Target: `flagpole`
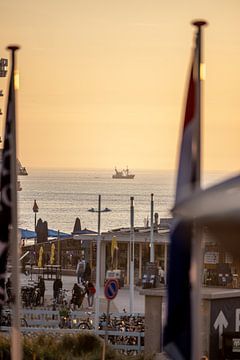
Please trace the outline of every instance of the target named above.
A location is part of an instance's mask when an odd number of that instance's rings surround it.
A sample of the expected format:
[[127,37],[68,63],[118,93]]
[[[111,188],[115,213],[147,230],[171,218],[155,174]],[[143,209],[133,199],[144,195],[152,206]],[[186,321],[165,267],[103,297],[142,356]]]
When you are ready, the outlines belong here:
[[[192,280],[192,328],[192,360],[196,359],[200,359],[202,354],[201,337],[201,291],[202,283],[201,285],[202,263],[202,248],[201,229],[195,220],[193,224],[192,245],[191,274]],[[196,87],[197,94],[196,115],[199,119],[196,123],[195,134],[193,141],[197,149],[194,161],[197,164],[194,185],[195,189],[199,189],[201,182],[201,126],[202,120],[201,103],[202,99],[201,76],[200,76],[202,60],[202,27],[207,24],[205,21],[199,20],[191,23],[197,28],[198,45],[197,60],[196,78],[197,76]]]
[[97,244],[97,248],[96,267],[96,288],[95,307],[95,331],[98,331],[99,320],[100,304],[100,298],[99,300],[100,294],[100,263],[101,235],[100,229],[101,223],[101,195],[99,195],[98,198],[98,227]]
[[154,205],[154,201],[153,198],[154,194],[152,192],[151,197],[151,223],[150,240],[150,262],[153,263],[155,259],[154,258],[154,239],[153,222]]
[[[11,121],[12,131],[12,154],[10,171],[11,177],[11,183],[12,217],[11,240],[10,247],[11,245],[12,265],[12,285],[13,297],[14,301],[12,307],[12,313],[11,338],[11,345],[12,359],[17,360],[21,360],[22,358],[21,334],[20,329],[20,289],[19,282],[20,284],[19,265],[19,241],[17,221],[17,189],[16,185],[17,183],[16,160],[16,112],[15,97],[11,98],[12,104],[12,117]],[[8,46],[7,49],[11,51],[12,65],[11,82],[12,90],[15,94],[14,82],[15,60],[15,51],[20,48],[17,46]]]

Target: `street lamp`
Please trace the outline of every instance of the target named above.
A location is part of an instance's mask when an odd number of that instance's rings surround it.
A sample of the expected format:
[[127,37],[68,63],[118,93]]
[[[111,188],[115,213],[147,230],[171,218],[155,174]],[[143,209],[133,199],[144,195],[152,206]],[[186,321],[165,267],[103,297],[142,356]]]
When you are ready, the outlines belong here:
[[99,330],[98,329],[99,319],[99,306],[100,286],[100,250],[101,238],[100,233],[101,217],[101,213],[112,211],[108,208],[106,208],[101,210],[101,195],[99,195],[98,198],[98,209],[96,209],[92,208],[87,211],[91,212],[98,213],[98,228],[97,245],[97,249],[96,268],[96,295],[95,300],[96,298],[95,305],[95,331]]
[[134,312],[133,311],[134,293],[134,239],[134,197],[130,197],[130,255],[130,269],[129,273],[130,291],[130,313]]
[[[33,211],[35,216],[34,217],[34,229],[36,233],[37,218],[37,214],[39,210],[39,208],[37,204],[36,199],[34,201],[33,207]],[[35,249],[35,264],[36,262],[37,256],[36,247],[37,237],[35,237],[34,247]]]
[[154,229],[153,218],[154,206],[154,202],[153,198],[154,194],[151,194],[151,224],[150,241],[150,262],[153,263],[155,259],[154,258]]

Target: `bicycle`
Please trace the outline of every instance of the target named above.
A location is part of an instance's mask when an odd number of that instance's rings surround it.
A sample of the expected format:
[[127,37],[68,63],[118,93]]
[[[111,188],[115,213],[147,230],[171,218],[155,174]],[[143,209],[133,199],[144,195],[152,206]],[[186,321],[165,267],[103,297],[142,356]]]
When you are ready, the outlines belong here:
[[83,320],[82,320],[78,323],[77,328],[83,330],[90,330],[94,328],[93,320],[89,317],[87,319]]
[[78,319],[72,318],[72,310],[70,309],[64,308],[59,311],[60,317],[59,327],[62,328],[76,329],[85,330],[90,330],[94,328],[93,321],[90,316],[91,314],[92,313],[88,313],[88,317],[85,319],[81,319],[80,321],[76,320]]
[[[0,327],[6,326],[7,327],[11,327],[11,314],[10,310],[4,310],[6,311],[2,311],[0,318]],[[23,327],[28,327],[28,325],[27,320],[23,317],[21,318],[20,319],[20,326]]]

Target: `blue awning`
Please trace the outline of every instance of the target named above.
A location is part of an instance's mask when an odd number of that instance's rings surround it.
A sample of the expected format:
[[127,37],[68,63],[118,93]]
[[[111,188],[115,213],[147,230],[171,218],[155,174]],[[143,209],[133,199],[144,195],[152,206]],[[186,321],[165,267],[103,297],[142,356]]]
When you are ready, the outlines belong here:
[[32,239],[37,237],[37,235],[35,231],[33,231],[26,229],[19,228],[19,230],[21,234],[21,239]]
[[[37,237],[37,235],[35,231],[32,231],[27,229],[19,228],[20,233],[21,235],[21,239],[32,239]],[[71,238],[72,236],[72,235],[67,233],[61,232],[58,233],[58,231],[50,229],[48,229],[48,237],[52,237],[57,238],[59,234],[60,238]]]
[[90,234],[89,235],[93,234],[97,234],[97,232],[92,230],[90,230],[86,228],[85,229],[73,232],[72,234],[75,235],[81,235],[88,234],[86,235]]
[[61,238],[71,238],[72,236],[72,235],[67,233],[56,231],[58,230],[48,229],[48,237],[55,237],[55,238],[59,236]]

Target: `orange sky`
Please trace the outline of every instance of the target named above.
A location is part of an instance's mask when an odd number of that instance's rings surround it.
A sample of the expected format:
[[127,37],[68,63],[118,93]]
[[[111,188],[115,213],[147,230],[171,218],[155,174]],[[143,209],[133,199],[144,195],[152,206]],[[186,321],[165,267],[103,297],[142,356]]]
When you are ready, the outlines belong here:
[[[121,168],[127,165],[133,170],[138,168],[161,169],[174,168],[176,164],[179,134],[187,76],[194,30],[190,23],[193,18],[205,18],[210,24],[204,31],[204,54],[207,70],[207,77],[204,85],[203,160],[204,168],[231,171],[238,171],[240,162],[240,66],[240,20],[240,0],[205,0],[201,1],[155,0],[43,0],[38,2],[29,0],[9,0],[0,4],[1,57],[8,57],[5,47],[14,42],[21,46],[18,56],[18,67],[20,71],[20,89],[18,95],[18,151],[20,159],[26,167],[77,168]],[[6,89],[6,79],[0,79],[1,88]],[[6,97],[0,102],[4,111]]]

